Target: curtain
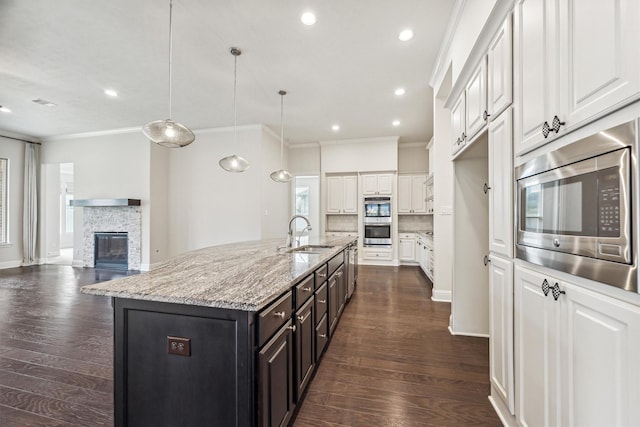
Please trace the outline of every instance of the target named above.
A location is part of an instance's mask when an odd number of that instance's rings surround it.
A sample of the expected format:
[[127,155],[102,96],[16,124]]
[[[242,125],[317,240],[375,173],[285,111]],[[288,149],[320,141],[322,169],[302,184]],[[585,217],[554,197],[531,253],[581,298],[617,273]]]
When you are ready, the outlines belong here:
[[38,194],[38,186],[39,150],[39,145],[28,143],[25,146],[24,180],[23,229],[23,265],[31,265],[37,262],[36,250],[37,246]]

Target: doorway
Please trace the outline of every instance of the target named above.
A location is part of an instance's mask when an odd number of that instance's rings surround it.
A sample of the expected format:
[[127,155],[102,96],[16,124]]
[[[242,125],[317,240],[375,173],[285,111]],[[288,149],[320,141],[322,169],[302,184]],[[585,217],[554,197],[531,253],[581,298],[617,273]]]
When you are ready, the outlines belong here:
[[44,193],[45,207],[44,211],[46,260],[46,264],[72,265],[73,259],[74,235],[74,208],[69,204],[74,197],[74,163],[45,164],[45,180]]
[[[292,215],[302,215],[308,218],[311,224],[312,228],[311,234],[318,235],[320,228],[320,193],[319,176],[295,176],[293,180],[292,203]],[[301,232],[306,225],[303,221],[296,221],[295,226],[296,232]]]

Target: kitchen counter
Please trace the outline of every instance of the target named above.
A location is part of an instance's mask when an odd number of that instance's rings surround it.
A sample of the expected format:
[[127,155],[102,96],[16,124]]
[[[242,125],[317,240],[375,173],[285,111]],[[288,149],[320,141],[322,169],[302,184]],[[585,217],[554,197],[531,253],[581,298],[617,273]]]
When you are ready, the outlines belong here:
[[353,237],[311,236],[307,244],[333,246],[330,250],[320,253],[306,253],[286,252],[286,248],[279,251],[276,249],[285,245],[283,239],[275,239],[235,243],[200,249],[185,253],[167,261],[152,271],[138,275],[82,287],[82,293],[129,299],[173,303],[248,311],[257,311],[265,307],[279,295],[291,288],[299,279],[312,272],[317,266],[333,257],[354,241]]

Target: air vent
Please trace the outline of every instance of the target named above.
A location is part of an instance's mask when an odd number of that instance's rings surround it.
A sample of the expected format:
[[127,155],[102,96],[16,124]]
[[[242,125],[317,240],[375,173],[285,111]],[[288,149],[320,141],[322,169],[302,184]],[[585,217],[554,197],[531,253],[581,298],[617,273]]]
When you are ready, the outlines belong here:
[[47,107],[54,107],[58,105],[48,100],[37,98],[39,99],[35,99],[31,101],[33,102]]

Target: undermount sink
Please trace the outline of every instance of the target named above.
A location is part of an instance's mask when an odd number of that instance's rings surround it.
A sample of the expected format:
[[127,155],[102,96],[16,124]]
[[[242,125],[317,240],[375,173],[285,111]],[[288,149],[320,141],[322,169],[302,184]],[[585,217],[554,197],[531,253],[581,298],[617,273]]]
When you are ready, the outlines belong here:
[[335,247],[332,246],[320,245],[305,245],[294,248],[290,249],[289,248],[288,252],[293,253],[311,253],[318,254],[326,252],[331,250]]

